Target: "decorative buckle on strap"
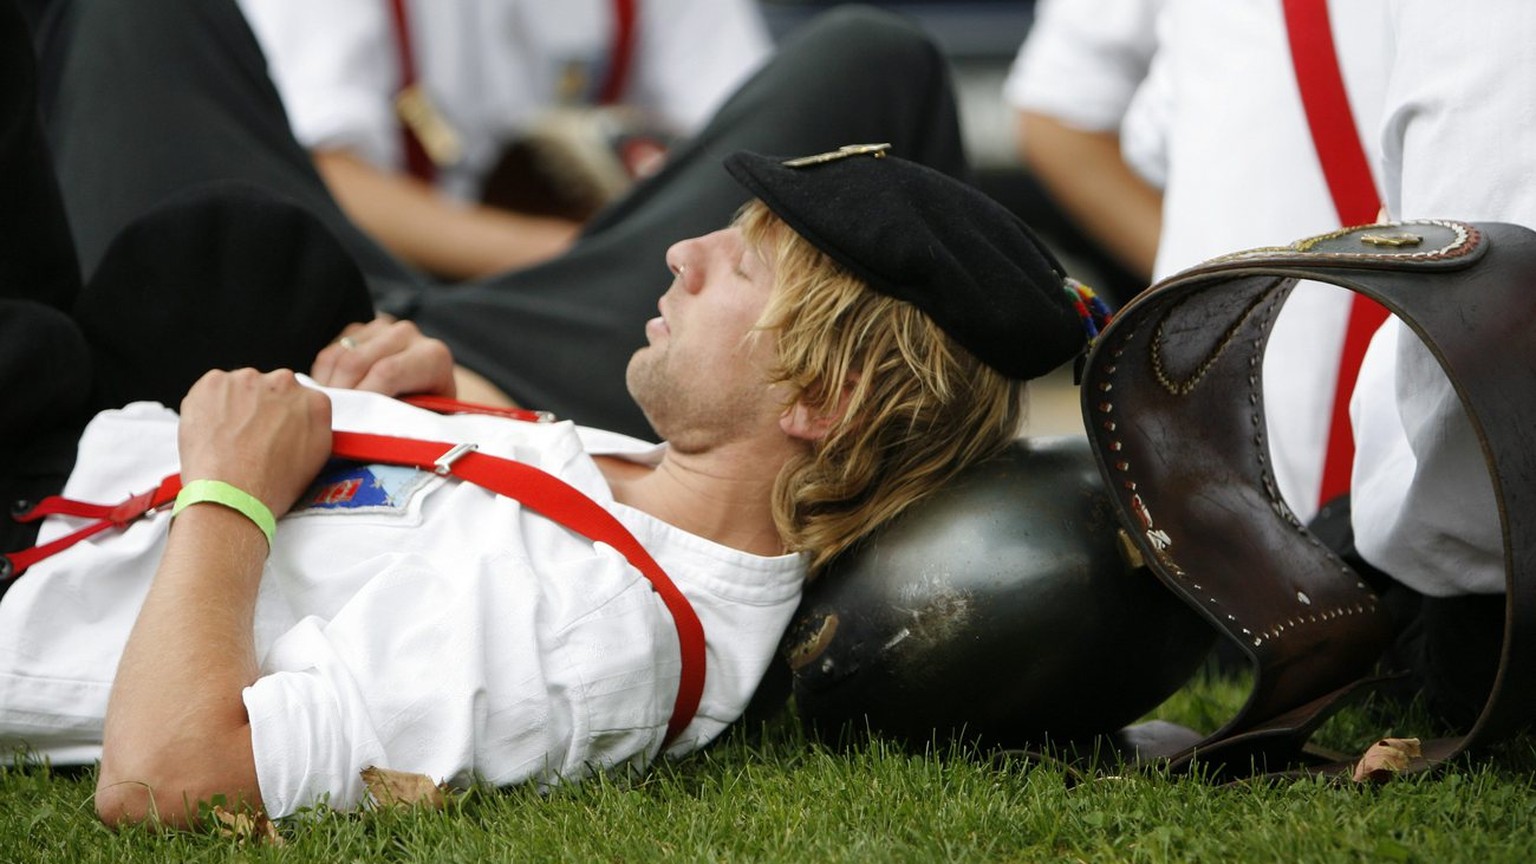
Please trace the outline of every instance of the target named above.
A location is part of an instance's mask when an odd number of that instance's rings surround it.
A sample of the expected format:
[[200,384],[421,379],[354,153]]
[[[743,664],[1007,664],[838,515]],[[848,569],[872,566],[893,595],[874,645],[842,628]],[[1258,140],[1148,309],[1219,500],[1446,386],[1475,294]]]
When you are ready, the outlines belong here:
[[129,498],[111,509],[103,518],[119,527],[125,526],[146,514],[173,503],[181,488],[181,481],[179,473],[165,477],[157,487]]
[[434,462],[433,472],[440,476],[446,476],[451,473],[452,465],[466,455],[477,450],[479,445],[469,442],[456,444]]
[[142,493],[134,495],[112,508],[105,517],[109,521],[118,525],[123,525],[133,521],[152,509],[158,489],[151,489]]

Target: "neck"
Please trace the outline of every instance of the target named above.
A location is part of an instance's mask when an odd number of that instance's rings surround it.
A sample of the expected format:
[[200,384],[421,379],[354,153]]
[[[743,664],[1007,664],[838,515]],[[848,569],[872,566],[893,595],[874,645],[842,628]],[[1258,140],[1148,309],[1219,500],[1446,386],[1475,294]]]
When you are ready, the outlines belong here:
[[651,468],[608,457],[597,459],[616,499],[690,533],[751,554],[768,556],[782,554],[785,550],[772,517],[771,494],[776,476],[793,451],[782,447],[754,447],[742,444],[702,453],[684,454],[669,449],[658,466]]

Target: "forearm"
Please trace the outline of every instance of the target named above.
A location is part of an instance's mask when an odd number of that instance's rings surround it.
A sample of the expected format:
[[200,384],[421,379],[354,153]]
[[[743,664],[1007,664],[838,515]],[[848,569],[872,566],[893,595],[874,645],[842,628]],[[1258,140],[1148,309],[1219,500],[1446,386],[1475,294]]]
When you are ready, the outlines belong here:
[[315,163],[331,191],[350,218],[399,258],[443,277],[453,279],[474,278],[526,266],[554,257],[570,245],[580,227],[566,220],[531,216],[473,204],[462,204],[444,199],[434,188],[411,177],[385,172],[345,151],[320,151],[315,154]]
[[108,707],[96,805],[101,818],[112,826],[151,820],[181,827],[195,822],[198,804],[221,794],[231,806],[261,807],[243,690],[258,677],[252,624],[257,587],[268,551],[266,537],[248,518],[229,508],[207,503],[188,507],[178,515],[155,578],[121,658]]
[[1021,155],[1028,166],[1063,207],[1119,264],[1148,279],[1153,269],[1161,226],[1161,194],[1127,166],[1120,151],[1118,135],[1112,132],[1096,132],[1076,129],[1046,115],[1021,111],[1019,118]]

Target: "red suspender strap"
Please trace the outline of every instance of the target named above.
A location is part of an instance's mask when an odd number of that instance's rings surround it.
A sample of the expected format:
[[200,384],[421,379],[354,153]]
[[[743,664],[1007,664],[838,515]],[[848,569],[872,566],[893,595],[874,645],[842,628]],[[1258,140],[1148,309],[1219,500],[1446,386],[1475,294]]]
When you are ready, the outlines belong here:
[[598,98],[599,104],[616,104],[622,100],[627,86],[629,73],[632,65],[637,25],[636,0],[613,0],[613,39],[606,76],[599,91]]
[[333,436],[333,453],[339,457],[361,461],[403,464],[467,480],[509,498],[595,542],[602,542],[617,550],[648,579],[671,614],[679,639],[681,663],[680,681],[663,748],[669,745],[690,723],[700,704],[705,676],[705,639],[702,624],[684,595],[638,541],[611,513],[565,482],[545,472],[522,463],[472,451],[468,446],[338,431]]
[[[398,92],[404,93],[417,85],[417,72],[408,11],[406,6],[407,0],[390,0],[392,21],[396,38],[397,57],[400,75]],[[408,173],[416,178],[428,183],[434,182],[436,175],[436,166],[410,123],[400,122],[402,145]]]
[[1284,0],[1290,50],[1301,96],[1314,145],[1340,220],[1345,227],[1375,222],[1380,208],[1380,200],[1348,101],[1329,21],[1327,0]]
[[47,544],[0,556],[0,580],[15,578],[35,564],[96,534],[113,527],[122,528],[147,513],[173,503],[181,488],[180,475],[171,475],[163,480],[157,488],[134,496],[116,505],[100,505],[74,501],[57,496],[47,498],[23,514],[15,515],[16,521],[31,522],[53,514],[96,519],[97,521]]
[[527,422],[545,422],[554,420],[554,415],[548,412],[514,407],[499,407],[467,402],[449,397],[426,395],[410,395],[396,398],[413,406],[445,415],[460,414],[470,414],[496,416]]
[[[1347,98],[1328,15],[1328,0],[1283,0],[1290,51],[1301,97],[1315,148],[1342,226],[1369,224],[1377,220],[1381,203]],[[1353,453],[1352,433],[1348,415],[1348,403],[1370,338],[1388,315],[1384,307],[1358,292],[1352,298],[1336,382],[1318,503],[1325,504],[1349,490]]]
[[[664,750],[689,725],[701,702],[706,670],[704,629],[687,598],[634,536],[612,514],[563,480],[526,464],[475,451],[474,446],[340,431],[333,433],[333,455],[343,459],[408,466],[468,481],[517,501],[533,511],[595,542],[605,543],[625,556],[649,581],[672,616],[679,640],[681,665],[679,686],[663,745]],[[157,488],[116,505],[94,505],[56,497],[47,499],[20,518],[27,522],[49,515],[68,515],[100,520],[48,544],[0,556],[0,579],[14,578],[36,563],[106,529],[124,526],[146,513],[173,503],[181,487],[179,475],[170,475]]]

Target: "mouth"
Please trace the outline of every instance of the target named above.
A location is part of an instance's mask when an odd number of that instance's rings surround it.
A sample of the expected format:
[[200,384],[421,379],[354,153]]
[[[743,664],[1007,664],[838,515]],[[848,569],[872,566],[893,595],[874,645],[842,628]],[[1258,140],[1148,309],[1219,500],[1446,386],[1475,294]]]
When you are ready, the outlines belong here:
[[648,337],[653,340],[660,336],[670,335],[670,326],[665,318],[666,313],[661,301],[657,301],[659,315],[648,320],[645,325],[645,331]]

